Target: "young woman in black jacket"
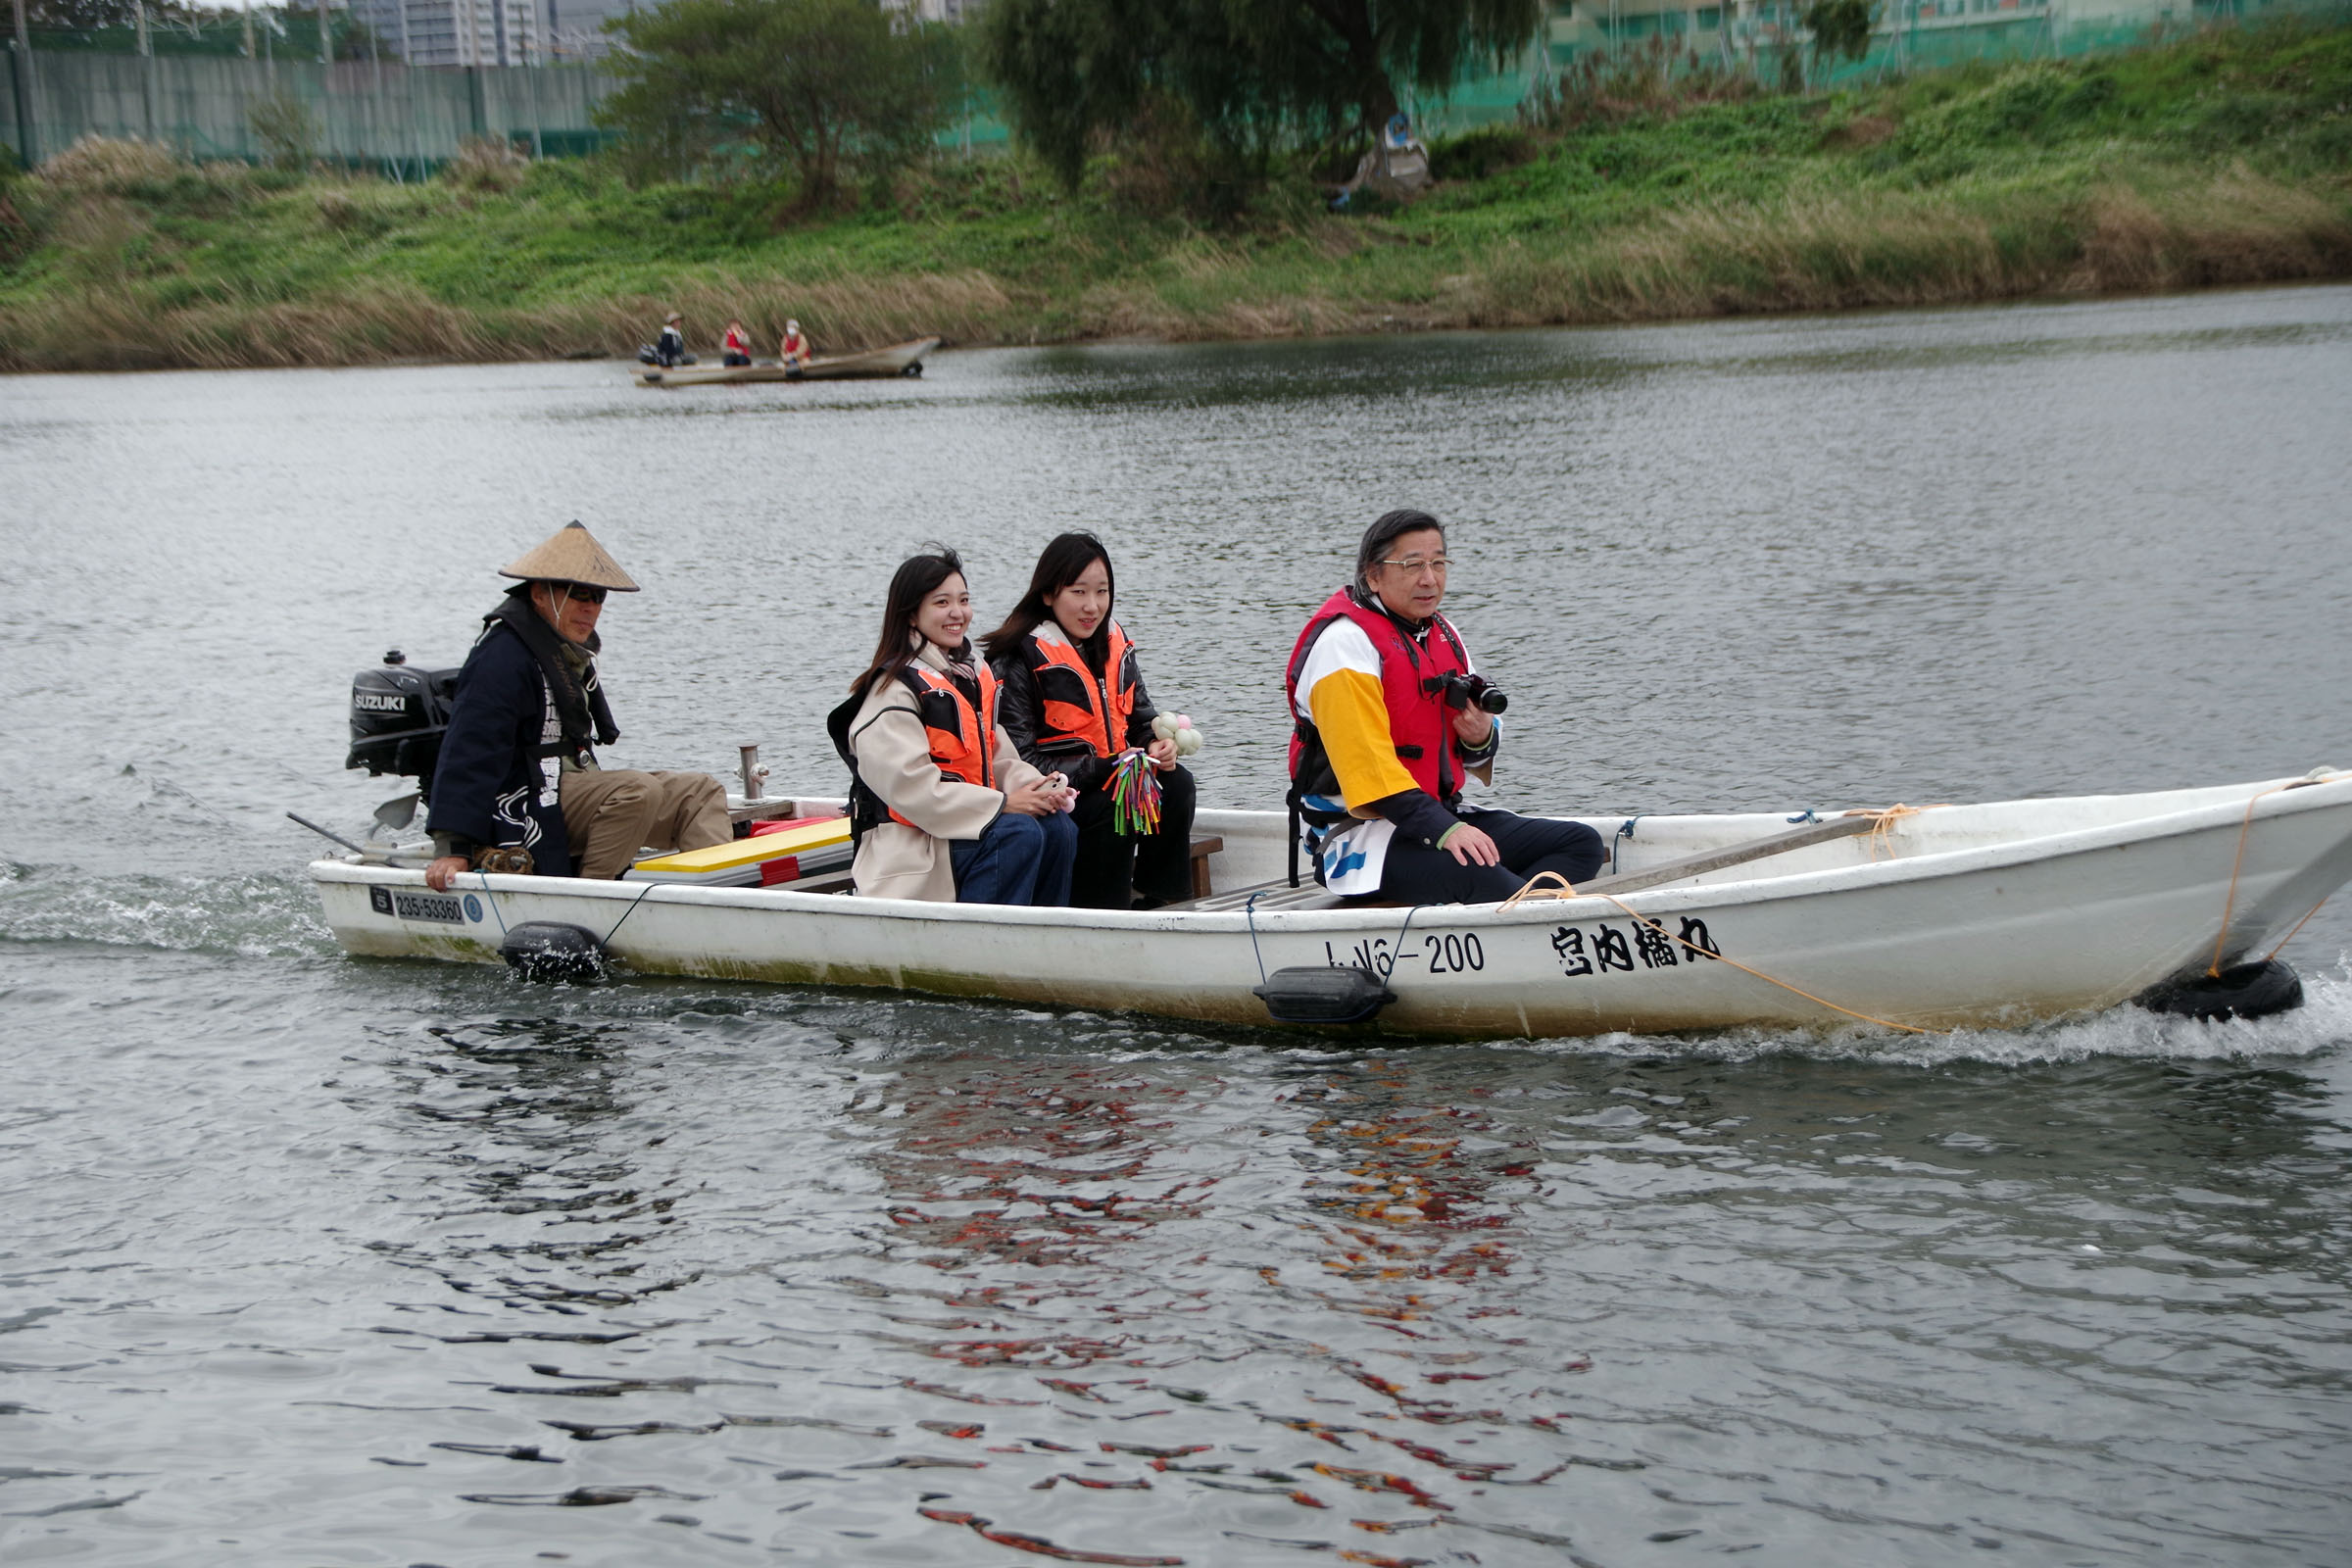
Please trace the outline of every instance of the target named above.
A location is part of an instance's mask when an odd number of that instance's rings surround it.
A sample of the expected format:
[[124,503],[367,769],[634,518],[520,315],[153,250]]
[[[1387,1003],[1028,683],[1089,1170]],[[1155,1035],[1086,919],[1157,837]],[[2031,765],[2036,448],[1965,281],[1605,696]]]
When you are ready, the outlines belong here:
[[[1069,903],[1084,907],[1153,907],[1191,898],[1190,844],[1196,795],[1193,776],[1177,762],[1176,744],[1153,734],[1154,709],[1143,682],[1134,645],[1112,615],[1115,585],[1107,551],[1092,533],[1070,532],[1053,539],[1041,556],[1029,587],[1006,621],[982,641],[1001,685],[1000,719],[1023,759],[1044,772],[1060,772],[1079,794],[1074,815],[1079,839]],[[1110,787],[1119,759],[1131,750],[1144,753],[1161,790],[1157,831],[1141,837],[1120,834]]]

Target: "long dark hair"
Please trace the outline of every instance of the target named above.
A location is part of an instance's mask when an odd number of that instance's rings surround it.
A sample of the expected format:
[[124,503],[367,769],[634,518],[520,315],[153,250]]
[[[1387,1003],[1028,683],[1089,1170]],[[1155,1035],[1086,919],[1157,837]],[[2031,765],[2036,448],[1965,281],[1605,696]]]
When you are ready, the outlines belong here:
[[[1105,547],[1096,535],[1081,530],[1056,535],[1041,553],[1029,586],[1004,623],[980,640],[991,661],[1015,653],[1025,638],[1053,616],[1049,601],[1073,582],[1097,560],[1102,564],[1111,600],[1110,612],[1116,612],[1115,573]],[[1093,633],[1083,641],[1072,639],[1091,665],[1100,671],[1106,658],[1111,613],[1107,612]]]
[[873,658],[866,668],[851,682],[852,696],[862,696],[876,680],[910,662],[909,629],[924,600],[951,576],[965,574],[957,553],[935,544],[924,553],[906,559],[897,569],[889,586],[881,630]]

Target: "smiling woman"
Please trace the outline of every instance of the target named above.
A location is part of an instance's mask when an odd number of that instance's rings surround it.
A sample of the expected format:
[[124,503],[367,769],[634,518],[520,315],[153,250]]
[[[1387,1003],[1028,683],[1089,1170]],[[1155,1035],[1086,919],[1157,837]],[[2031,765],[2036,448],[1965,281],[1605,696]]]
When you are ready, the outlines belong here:
[[854,770],[850,811],[858,846],[853,873],[859,895],[951,902],[1044,905],[1067,904],[1074,830],[1066,814],[1075,798],[1059,774],[1048,775],[1022,759],[998,720],[998,681],[967,639],[971,601],[959,557],[943,547],[906,560],[892,578],[875,656],[827,721],[837,749]]
[[1082,907],[1155,907],[1193,896],[1190,846],[1197,791],[1192,773],[1177,763],[1177,743],[1154,732],[1158,711],[1145,688],[1134,642],[1112,614],[1116,587],[1107,550],[1092,532],[1067,532],[1049,542],[1013,613],[983,640],[1004,693],[1004,723],[1026,761],[1065,776],[1076,792],[1077,860],[1069,903]]

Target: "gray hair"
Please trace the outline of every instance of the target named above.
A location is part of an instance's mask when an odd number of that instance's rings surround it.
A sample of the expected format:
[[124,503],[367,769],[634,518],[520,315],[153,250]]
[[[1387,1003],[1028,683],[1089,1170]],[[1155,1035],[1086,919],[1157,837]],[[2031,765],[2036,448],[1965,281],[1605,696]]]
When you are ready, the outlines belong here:
[[1367,574],[1396,539],[1407,533],[1424,530],[1435,530],[1445,537],[1445,526],[1439,519],[1423,511],[1408,508],[1394,510],[1383,514],[1370,525],[1359,544],[1352,585],[1361,593],[1373,593]]

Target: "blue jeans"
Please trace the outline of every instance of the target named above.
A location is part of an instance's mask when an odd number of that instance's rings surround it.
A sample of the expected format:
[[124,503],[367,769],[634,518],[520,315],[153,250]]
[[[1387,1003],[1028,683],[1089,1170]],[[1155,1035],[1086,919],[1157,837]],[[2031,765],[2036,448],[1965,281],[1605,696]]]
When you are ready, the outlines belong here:
[[1067,812],[1041,818],[1005,811],[976,841],[951,840],[951,858],[959,902],[1050,906],[1067,906],[1077,836],[1076,828]]

